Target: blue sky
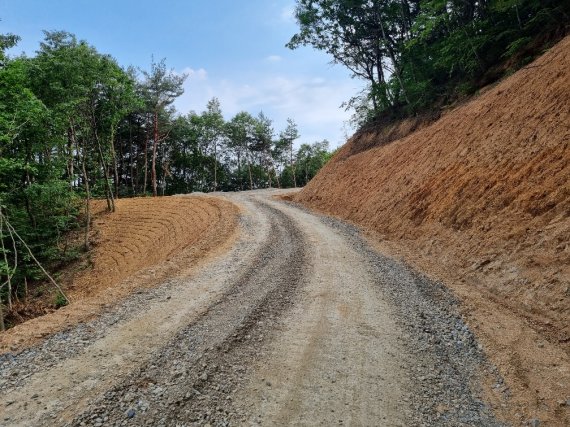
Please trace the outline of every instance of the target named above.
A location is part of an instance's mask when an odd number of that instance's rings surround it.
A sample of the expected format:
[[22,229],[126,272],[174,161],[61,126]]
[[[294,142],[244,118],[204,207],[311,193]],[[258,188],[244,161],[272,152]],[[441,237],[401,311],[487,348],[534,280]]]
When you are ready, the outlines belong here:
[[166,58],[167,65],[180,73],[185,72],[190,75],[185,84],[185,94],[177,100],[176,107],[182,114],[192,110],[199,112],[203,110],[208,100],[214,96],[220,99],[227,120],[243,109],[255,115],[261,110],[273,120],[276,132],[284,128],[287,116],[298,122],[301,137],[298,143],[329,139],[333,148],[345,142],[346,135],[352,133],[345,123],[351,115],[339,106],[359,91],[362,83],[349,77],[349,72],[340,66],[330,66],[330,57],[307,47],[292,51],[284,47],[297,28],[293,15],[294,1],[290,0],[163,0],[159,1],[141,0],[0,0],[0,33],[12,32],[23,38],[17,47],[9,52],[12,56],[23,52],[33,56],[43,35],[41,30],[66,30],[87,41],[101,52],[111,54],[121,65],[148,68],[152,54],[157,59]]

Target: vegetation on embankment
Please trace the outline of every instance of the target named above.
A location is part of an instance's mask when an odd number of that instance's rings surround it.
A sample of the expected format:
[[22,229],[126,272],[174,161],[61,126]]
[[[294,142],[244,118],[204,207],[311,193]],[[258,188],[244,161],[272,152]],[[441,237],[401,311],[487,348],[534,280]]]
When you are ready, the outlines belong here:
[[[358,133],[340,151],[294,199],[317,210],[347,219],[372,231],[386,248],[446,282],[462,300],[465,313],[491,357],[507,380],[510,417],[518,422],[535,417],[560,425],[570,423],[570,408],[561,404],[570,394],[570,54],[569,36],[536,61],[468,103],[445,114],[437,121],[414,132],[409,121],[394,131],[406,136],[386,144],[387,129]],[[493,390],[500,395],[502,386]]]
[[332,56],[333,62],[343,65],[356,77],[366,82],[366,88],[347,103],[355,109],[355,122],[360,125],[375,121],[393,120],[438,108],[475,93],[478,89],[520,68],[564,36],[570,19],[570,3],[553,0],[542,1],[534,0],[449,0],[297,0],[296,16],[300,27],[287,46],[293,48],[309,45]]

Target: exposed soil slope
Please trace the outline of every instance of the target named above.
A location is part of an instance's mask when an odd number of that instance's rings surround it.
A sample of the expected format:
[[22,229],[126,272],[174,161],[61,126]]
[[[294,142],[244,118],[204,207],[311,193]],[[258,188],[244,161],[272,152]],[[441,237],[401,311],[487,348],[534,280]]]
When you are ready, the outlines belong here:
[[570,421],[570,404],[562,403],[570,398],[570,185],[570,37],[567,37],[539,59],[470,102],[446,114],[435,123],[387,145],[373,132],[356,135],[294,200],[318,210],[350,220],[373,231],[386,249],[401,255],[424,270],[446,281],[464,302],[465,312],[510,386],[499,398],[508,398],[508,418],[519,420],[530,415],[562,425]]
[[174,277],[186,274],[204,257],[229,246],[236,231],[238,207],[222,199],[204,196],[181,196],[175,197],[121,199],[116,201],[116,212],[111,214],[105,211],[104,201],[94,201],[93,208],[95,215],[93,222],[94,245],[86,265],[65,271],[62,279],[72,304],[57,311],[28,321],[15,327],[0,335],[0,351],[21,349],[37,339],[89,318],[105,307],[134,291],[156,285],[166,277]]

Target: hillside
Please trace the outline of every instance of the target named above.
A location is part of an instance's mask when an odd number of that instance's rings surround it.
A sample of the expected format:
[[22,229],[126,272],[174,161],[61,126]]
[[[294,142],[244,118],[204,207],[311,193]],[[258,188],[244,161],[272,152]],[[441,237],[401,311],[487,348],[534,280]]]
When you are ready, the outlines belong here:
[[160,284],[168,278],[184,277],[202,260],[232,244],[237,225],[237,208],[231,203],[218,198],[204,196],[120,199],[116,201],[116,213],[108,213],[102,200],[94,201],[92,207],[95,213],[92,235],[93,247],[86,260],[78,265],[69,266],[62,274],[61,281],[72,304],[55,311],[46,307],[51,301],[40,300],[33,304],[23,306],[28,311],[35,309],[35,317],[43,312],[48,314],[27,321],[8,330],[0,336],[0,352],[24,348],[38,339],[91,318],[105,308],[115,304],[131,293]]
[[387,129],[363,132],[354,136],[294,200],[319,211],[346,219],[364,227],[384,250],[398,256],[447,284],[461,300],[463,311],[491,359],[499,368],[508,385],[491,388],[490,397],[508,420],[521,422],[534,416],[560,426],[570,421],[570,379],[570,36],[532,63],[471,101],[445,114],[436,122],[414,131],[390,143],[386,143]]

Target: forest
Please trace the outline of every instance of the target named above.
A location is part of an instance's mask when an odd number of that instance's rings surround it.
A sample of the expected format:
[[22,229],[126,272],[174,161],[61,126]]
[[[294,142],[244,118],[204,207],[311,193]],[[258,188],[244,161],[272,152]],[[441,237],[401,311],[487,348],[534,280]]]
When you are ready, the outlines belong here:
[[300,31],[292,37],[288,45],[292,50],[301,46],[309,46],[327,53],[333,58],[333,62],[346,67],[354,77],[366,82],[366,88],[347,102],[347,107],[355,110],[353,120],[358,127],[376,121],[381,123],[437,109],[476,93],[478,89],[491,83],[525,65],[564,36],[570,21],[570,2],[554,0],[297,0],[296,15]]
[[[295,120],[288,119],[286,128],[277,133],[273,127],[272,120],[261,112],[256,117],[243,110],[228,121],[224,118],[219,100],[213,97],[203,111],[183,114],[176,111],[172,103],[183,93],[184,76],[168,69],[165,60],[151,62],[149,71],[133,67],[123,68],[114,59],[68,32],[46,32],[35,57],[8,57],[5,52],[18,42],[18,35],[6,34],[0,37],[0,299],[10,311],[14,300],[27,297],[29,282],[49,280],[58,285],[50,275],[91,248],[89,234],[91,222],[90,201],[95,198],[107,199],[108,211],[114,211],[116,198],[140,196],[160,196],[194,192],[235,191],[261,188],[303,186],[330,157],[328,141],[294,147],[300,135]],[[55,305],[65,305],[67,301],[63,292],[59,292]]]

